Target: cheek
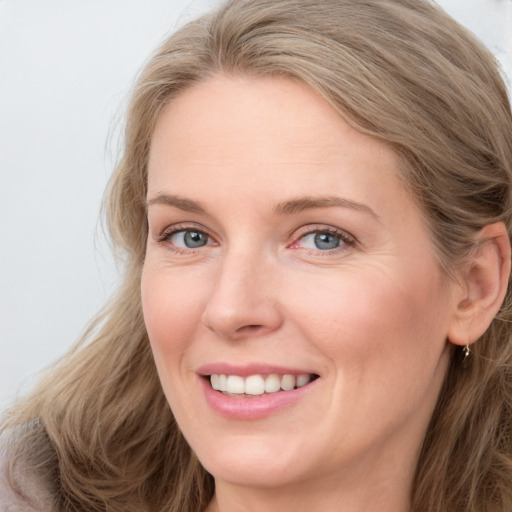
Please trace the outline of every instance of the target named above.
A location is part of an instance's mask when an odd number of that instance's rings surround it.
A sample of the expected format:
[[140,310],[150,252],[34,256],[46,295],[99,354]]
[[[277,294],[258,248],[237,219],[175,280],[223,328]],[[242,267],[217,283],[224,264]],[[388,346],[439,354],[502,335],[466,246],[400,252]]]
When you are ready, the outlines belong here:
[[199,324],[202,308],[201,288],[193,284],[194,280],[186,279],[178,274],[149,266],[144,266],[141,282],[141,291],[144,320],[159,373],[162,378],[164,367],[174,367],[179,364],[183,353],[190,343]]
[[[345,374],[361,380],[378,378],[388,380],[411,377],[413,382],[418,381],[415,372],[424,373],[426,381],[431,377],[445,347],[448,320],[446,303],[438,273],[431,270],[406,274],[393,274],[377,268],[366,267],[364,272],[346,272],[337,283],[316,281],[315,286],[305,282],[303,291],[298,291],[295,283],[293,295],[294,301],[291,305],[301,329],[325,356]],[[429,278],[423,279],[426,274]]]
[[174,272],[170,269],[147,265],[143,270],[141,282],[141,294],[144,319],[150,342],[153,356],[163,391],[178,423],[184,431],[189,431],[195,420],[191,412],[189,398],[193,391],[190,387],[194,381],[188,378],[190,370],[186,363],[186,356],[195,337],[200,320],[202,306],[201,287],[192,285],[197,280],[184,278],[185,272]]
[[401,282],[381,273],[378,280],[372,274],[345,276],[343,286],[335,287],[330,294],[325,286],[313,294],[300,293],[295,305],[297,322],[301,330],[329,362],[332,377],[331,424],[340,425],[340,435],[348,446],[359,446],[359,433],[365,431],[365,439],[377,439],[399,430],[413,417],[418,431],[426,425],[434,407],[446,370],[447,360],[444,322],[441,303],[435,303],[440,298],[435,286],[413,279]]

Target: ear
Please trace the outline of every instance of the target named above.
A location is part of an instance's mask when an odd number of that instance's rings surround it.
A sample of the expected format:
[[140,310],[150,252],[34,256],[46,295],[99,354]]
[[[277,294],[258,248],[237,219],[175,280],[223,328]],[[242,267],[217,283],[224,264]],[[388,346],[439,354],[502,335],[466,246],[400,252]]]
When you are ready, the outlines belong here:
[[457,290],[455,299],[456,303],[455,314],[448,333],[448,338],[453,344],[462,346],[473,343],[484,333],[499,310],[506,294],[508,285],[511,266],[511,249],[506,227],[502,222],[486,225],[478,234],[474,250],[469,259],[460,270],[458,275],[460,286]]

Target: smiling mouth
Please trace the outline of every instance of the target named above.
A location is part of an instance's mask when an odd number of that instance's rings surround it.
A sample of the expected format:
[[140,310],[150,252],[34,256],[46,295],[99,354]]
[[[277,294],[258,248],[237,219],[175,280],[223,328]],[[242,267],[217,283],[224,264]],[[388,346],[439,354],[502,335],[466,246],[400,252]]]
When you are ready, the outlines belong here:
[[317,374],[300,374],[296,375],[290,374],[279,374],[274,373],[266,375],[257,374],[244,377],[237,375],[215,374],[208,376],[208,379],[212,388],[228,396],[246,396],[253,397],[285,391],[291,391],[305,386],[319,377]]

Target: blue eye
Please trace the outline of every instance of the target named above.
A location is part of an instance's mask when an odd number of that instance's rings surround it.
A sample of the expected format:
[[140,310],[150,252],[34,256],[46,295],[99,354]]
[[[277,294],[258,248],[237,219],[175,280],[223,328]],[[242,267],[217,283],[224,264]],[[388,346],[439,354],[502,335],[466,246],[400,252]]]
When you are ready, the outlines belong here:
[[208,245],[209,241],[208,235],[199,231],[191,230],[183,230],[172,233],[169,239],[174,246],[182,248],[193,249],[202,247]]
[[319,229],[317,230],[307,232],[294,243],[293,247],[299,247],[305,249],[326,252],[344,248],[344,246],[351,246],[355,244],[354,239],[349,235],[337,230],[336,231],[332,230]]
[[317,248],[321,250],[327,250],[334,249],[340,246],[341,240],[339,236],[327,233],[316,233],[314,236],[314,243]]

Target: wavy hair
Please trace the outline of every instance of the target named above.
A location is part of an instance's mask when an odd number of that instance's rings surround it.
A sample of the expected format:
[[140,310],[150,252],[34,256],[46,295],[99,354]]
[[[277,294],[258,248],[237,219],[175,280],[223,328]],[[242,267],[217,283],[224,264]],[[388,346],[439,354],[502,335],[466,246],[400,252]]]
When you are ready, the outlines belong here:
[[[203,511],[213,494],[213,482],[181,435],[160,386],[142,318],[139,287],[147,233],[145,205],[148,155],[154,126],[163,108],[184,90],[216,74],[287,77],[305,83],[323,97],[355,129],[389,143],[401,157],[400,175],[423,211],[441,265],[450,273],[471,252],[475,233],[488,224],[503,220],[511,234],[512,118],[507,92],[494,58],[484,46],[432,2],[420,0],[231,0],[214,12],[188,24],[169,37],[148,62],[137,80],[127,115],[123,154],[111,179],[105,201],[108,224],[114,245],[125,254],[125,278],[117,294],[90,326],[80,343],[42,380],[33,393],[16,404],[5,417],[3,428],[15,433],[10,449],[14,487],[16,463],[30,464],[52,478],[58,510],[88,512]],[[512,342],[511,338],[512,300],[510,290],[498,315],[474,347],[468,365],[461,364],[461,352],[453,347],[451,364],[423,444],[410,497],[413,512],[510,512],[512,508]]]

